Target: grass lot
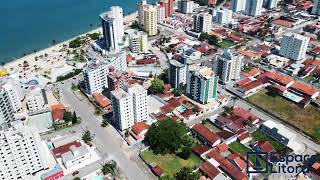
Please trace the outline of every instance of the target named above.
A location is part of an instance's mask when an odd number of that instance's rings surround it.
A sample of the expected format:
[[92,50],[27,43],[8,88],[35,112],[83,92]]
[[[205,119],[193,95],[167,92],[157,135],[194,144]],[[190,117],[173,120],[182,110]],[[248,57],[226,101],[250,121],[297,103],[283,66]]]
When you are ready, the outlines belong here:
[[[229,145],[230,149],[235,152],[243,155],[246,157],[248,152],[253,152],[253,151],[242,144],[239,141],[235,141],[230,144]],[[261,167],[265,167],[265,160],[264,160],[261,158],[253,155],[249,155],[249,160],[254,164],[256,162],[256,158],[258,158],[259,163],[260,161]]]
[[306,81],[310,82],[315,80],[317,79],[312,76],[308,76],[304,78]]
[[231,47],[235,45],[236,44],[232,42],[232,41],[224,39],[224,41],[223,39],[221,43],[219,43],[219,46],[222,48],[227,48]]
[[266,89],[248,98],[249,101],[270,112],[278,116],[286,121],[291,124],[299,128],[315,137],[317,142],[320,143],[320,112],[314,105],[310,105],[303,109],[299,107],[295,104],[279,96],[273,97],[268,95]]
[[202,159],[195,154],[193,152],[188,160],[184,160],[174,154],[167,154],[163,156],[159,154],[160,155],[156,155],[151,151],[145,150],[147,151],[142,152],[142,156],[144,160],[148,163],[152,163],[153,162],[155,163],[165,170],[166,173],[169,174],[173,175],[178,172],[184,167],[194,168],[199,166],[199,165],[203,163]]
[[264,133],[260,130],[259,129],[257,130],[256,131],[252,133],[252,137],[254,141],[255,143],[255,141],[266,140],[270,142],[277,152],[283,151],[281,152],[283,152],[289,149],[284,145],[280,143]]

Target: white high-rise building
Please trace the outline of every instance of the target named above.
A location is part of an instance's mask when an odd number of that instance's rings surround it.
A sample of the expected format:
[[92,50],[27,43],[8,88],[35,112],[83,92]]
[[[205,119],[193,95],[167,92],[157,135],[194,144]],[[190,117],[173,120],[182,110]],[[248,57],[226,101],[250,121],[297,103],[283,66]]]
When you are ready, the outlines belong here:
[[187,67],[186,65],[179,62],[175,60],[170,60],[170,64],[168,74],[168,76],[170,84],[173,88],[177,88],[181,85],[185,85],[187,80]]
[[148,114],[147,95],[147,90],[143,88],[144,87],[138,84],[135,84],[131,85],[125,86],[125,91],[129,93],[132,97],[133,108],[134,120],[136,122],[147,121],[148,119]]
[[221,8],[217,10],[216,13],[215,18],[215,22],[222,25],[229,24],[232,20],[232,10],[230,10],[226,8]]
[[123,16],[123,11],[121,7],[117,6],[112,6],[109,11],[100,15],[101,21],[102,19],[102,26],[104,38],[104,42],[107,50],[109,51],[113,50],[118,51],[119,49],[119,43],[122,42],[123,37],[124,33]]
[[194,7],[194,1],[188,0],[181,0],[179,1],[178,2],[178,11],[182,13],[187,14],[193,13]]
[[26,95],[26,102],[29,112],[32,113],[39,112],[47,108],[48,108],[47,105],[48,104],[46,95],[44,89],[42,89],[38,87],[32,87]]
[[145,24],[144,23],[144,11],[147,7],[148,5],[146,0],[142,0],[140,4],[139,3],[138,12],[138,23],[141,25]]
[[306,52],[308,47],[309,41],[310,38],[296,33],[288,33],[284,35],[281,41],[280,55],[281,55],[294,60],[301,60],[305,58]]
[[246,4],[246,0],[231,0],[231,7],[233,12],[244,12],[245,10]]
[[3,82],[4,84],[2,86],[8,94],[8,96],[12,105],[14,112],[20,112],[22,109],[22,105],[21,101],[23,100],[23,97],[20,86],[18,83],[19,82],[15,82],[11,79],[6,80],[8,81]]
[[264,0],[264,7],[269,8],[267,9],[272,9],[276,8],[279,0]]
[[194,31],[201,33],[202,32],[206,32],[206,33],[211,31],[212,25],[212,15],[208,13],[200,13],[195,15],[194,14],[193,21],[193,27]]
[[149,36],[152,36],[157,35],[158,31],[157,26],[158,19],[157,14],[157,10],[156,6],[148,5],[147,8],[144,9],[144,28],[146,32],[147,32]]
[[4,123],[13,121],[15,120],[13,107],[9,97],[8,93],[4,88],[0,88],[0,125]]
[[313,3],[312,14],[320,15],[320,4],[319,0],[313,0]]
[[113,113],[113,122],[114,126],[122,131],[131,127],[134,123],[133,103],[133,100],[132,95],[120,88],[111,92],[111,96]]
[[157,19],[158,23],[159,23],[165,20],[165,6],[162,4],[158,4],[156,5],[157,11]]
[[260,16],[262,12],[263,0],[246,0],[245,13],[247,15],[255,17],[256,16]]
[[148,44],[147,40],[148,36],[146,33],[142,32],[135,31],[134,33],[130,34],[129,35],[129,47],[131,51],[131,52],[136,53],[146,52],[148,49]]
[[220,80],[223,84],[227,84],[230,83],[231,80],[238,80],[240,79],[240,75],[242,64],[243,56],[242,56],[238,54],[231,53],[229,49],[225,49],[223,54],[216,57],[216,61],[214,63],[214,68],[216,73]]
[[3,124],[0,133],[0,179],[3,180],[31,179],[33,174],[38,172],[46,168],[46,163],[44,155],[44,151],[42,149],[41,140],[39,135],[36,130],[28,127],[23,126],[22,122],[18,121],[8,124]]
[[[109,68],[112,67],[119,71],[127,71],[126,52],[127,51],[123,50],[119,52],[114,54],[110,54],[104,58],[96,53],[97,57],[102,58],[100,59],[95,61],[89,62],[88,63],[86,67],[84,67],[82,73],[83,73],[85,89],[88,94],[99,93],[106,89],[108,86],[107,76],[109,71]],[[92,54],[94,53],[93,51]]]

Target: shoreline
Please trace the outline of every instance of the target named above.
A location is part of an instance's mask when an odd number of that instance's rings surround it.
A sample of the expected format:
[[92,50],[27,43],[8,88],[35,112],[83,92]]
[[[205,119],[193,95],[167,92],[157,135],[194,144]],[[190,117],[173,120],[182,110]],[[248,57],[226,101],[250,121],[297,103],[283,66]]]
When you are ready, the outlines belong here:
[[[76,36],[48,47],[40,50],[36,52],[33,52],[24,56],[13,60],[4,64],[3,67],[7,68],[15,64],[21,64],[25,61],[34,60],[35,58],[36,57],[40,57],[38,56],[46,54],[50,55],[53,51],[59,50],[60,47],[61,49],[63,45],[66,44],[68,45],[69,42],[77,38],[85,35],[89,33],[94,33],[98,32],[102,33],[102,29],[100,25],[98,28],[94,29],[91,30],[82,34],[80,34]],[[125,16],[124,17],[124,23],[128,24],[129,23],[134,21],[138,15],[138,11],[133,12]]]

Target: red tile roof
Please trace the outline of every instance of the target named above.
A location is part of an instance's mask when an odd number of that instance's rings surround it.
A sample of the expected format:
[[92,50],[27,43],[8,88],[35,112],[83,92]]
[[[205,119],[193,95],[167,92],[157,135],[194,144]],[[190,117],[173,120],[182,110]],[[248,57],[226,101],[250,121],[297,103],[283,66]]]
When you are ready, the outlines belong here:
[[258,141],[257,143],[256,141],[255,147],[257,147],[261,149],[261,152],[268,152],[268,153],[272,152],[276,152],[276,151],[272,145],[269,141]]
[[230,154],[226,157],[230,160],[233,160],[242,172],[246,172],[246,169],[247,163],[242,159],[241,158],[238,154],[233,153],[231,154]]
[[173,108],[170,104],[166,104],[168,105],[165,105],[161,107],[160,108],[160,109],[163,114],[167,114],[172,112],[174,110],[174,106]]
[[220,152],[224,152],[228,150],[229,148],[229,146],[228,145],[224,143],[225,144],[219,144],[217,147],[218,151]]
[[81,146],[81,143],[78,141],[74,141],[72,142],[71,142],[67,144],[60,146],[56,148],[52,149],[52,152],[56,158],[60,158],[62,154],[66,153],[66,152],[70,151],[70,147],[72,146],[79,147]]
[[257,53],[244,50],[240,50],[239,52],[241,52],[239,53],[250,58],[257,58],[261,56]]
[[245,92],[247,92],[264,84],[262,81],[258,80],[255,80],[251,82],[242,86],[241,85],[241,89]]
[[260,68],[253,68],[248,72],[246,73],[248,74],[252,77],[255,77],[263,73],[265,71],[258,69]]
[[112,103],[113,102],[106,97],[99,93],[93,93],[93,98],[94,96],[95,100],[100,107],[104,108],[110,106]]
[[193,114],[193,111],[190,109],[188,109],[182,113],[181,114],[183,117],[188,118]]
[[277,19],[273,21],[274,24],[286,27],[289,27],[287,28],[293,27],[293,22],[288,21],[279,19]]
[[139,122],[135,123],[132,127],[132,131],[136,134],[139,135],[142,131],[147,130],[151,127],[150,126],[144,122]]
[[268,72],[266,75],[266,77],[282,84],[287,85],[292,82],[293,82],[293,78],[290,77],[281,73],[275,72]]
[[251,136],[249,132],[248,131],[244,133],[243,133],[239,136],[237,138],[239,141],[246,140],[244,139],[251,138]]
[[202,146],[193,147],[192,150],[193,152],[200,156],[204,153],[210,150],[211,148],[211,147],[204,145]]
[[[237,85],[240,87],[246,84],[247,84],[252,81],[251,79],[247,78],[242,80],[238,82],[237,81]],[[249,74],[248,73],[248,75],[249,75]]]
[[65,108],[63,104],[54,104],[56,105],[52,105],[51,108],[52,115],[53,121],[60,120],[62,120],[64,116]]
[[200,171],[204,173],[205,175],[211,179],[213,179],[218,175],[221,173],[221,172],[208,161],[205,162],[199,167]]
[[220,137],[213,132],[208,129],[207,127],[202,124],[195,124],[192,128],[193,132],[194,131],[202,137],[206,139],[210,144],[214,144],[221,139],[220,138]]
[[228,37],[229,39],[235,42],[240,42],[244,41],[244,38],[239,34],[233,32],[229,34]]
[[181,104],[177,98],[172,98],[168,100],[168,104],[169,103],[171,107],[176,108],[180,106]]
[[159,177],[163,176],[164,174],[164,170],[159,166],[157,165],[151,169],[155,174],[156,175]]
[[245,174],[232,164],[229,160],[225,159],[219,162],[220,163],[220,167],[230,175],[233,179],[238,180],[248,180],[248,178]]
[[274,85],[273,87],[282,92],[284,92],[288,89],[286,87],[279,85]]
[[[225,140],[230,138],[235,135],[235,134],[229,131],[224,130],[216,133],[220,138],[221,138]],[[239,129],[244,127],[241,126],[239,127],[233,128],[235,129]],[[233,127],[231,126],[236,126],[235,123],[233,123],[229,126]]]
[[234,107],[233,114],[247,120],[249,119],[254,120],[258,119],[259,118],[251,113],[251,112],[240,107],[236,107],[235,109]]
[[302,92],[310,96],[312,96],[316,93],[320,91],[319,90],[313,86],[312,85],[308,85],[300,82],[296,82],[291,86],[289,87],[292,88],[300,92]]

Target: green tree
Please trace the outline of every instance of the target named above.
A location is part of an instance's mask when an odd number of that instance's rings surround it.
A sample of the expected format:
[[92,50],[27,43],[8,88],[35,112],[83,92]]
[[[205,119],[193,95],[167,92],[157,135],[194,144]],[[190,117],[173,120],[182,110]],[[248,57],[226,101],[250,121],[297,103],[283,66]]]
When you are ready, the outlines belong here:
[[86,130],[82,136],[82,140],[86,143],[87,143],[87,144],[91,142],[93,137],[92,136],[90,131],[88,130]]
[[75,111],[74,110],[72,117],[72,124],[74,124],[78,123],[78,118]]
[[76,48],[81,46],[82,44],[81,38],[79,37],[69,42],[69,48]]
[[201,33],[199,37],[199,40],[202,41],[207,40],[210,45],[214,45],[219,46],[219,39],[218,37],[214,35],[210,35],[207,33]]
[[166,70],[162,70],[164,71],[160,74],[159,74],[158,78],[162,80],[163,80],[164,83],[169,83],[168,73],[168,69],[164,69]]
[[80,177],[77,177],[73,178],[73,180],[81,180],[81,178]]
[[176,179],[177,180],[197,180],[201,177],[201,173],[197,171],[198,172],[192,172],[192,169],[184,167],[181,170],[174,175]]
[[145,138],[145,143],[150,146],[150,149],[156,154],[161,154],[174,153],[179,149],[180,149],[183,144],[187,132],[187,128],[185,124],[183,123],[179,123],[171,119],[167,119],[167,120],[157,122],[157,123],[152,124],[151,128],[148,131]]
[[216,6],[218,6],[222,4],[222,2],[223,4],[225,0],[217,0],[216,2]]
[[117,163],[114,161],[112,160],[108,162],[103,165],[101,170],[104,175],[111,174],[113,176],[117,176],[119,172],[119,168],[117,167]]
[[72,113],[67,111],[65,111],[63,115],[63,119],[67,122],[73,121],[72,120]]
[[91,40],[95,40],[99,39],[100,33],[92,33],[90,34],[91,33],[87,34],[88,36]]
[[159,178],[161,180],[177,180],[173,177],[175,176],[170,175],[166,175]]
[[177,154],[179,157],[185,160],[187,160],[190,156],[192,152],[191,153],[191,148],[187,146],[186,146],[182,148],[182,151]]
[[154,94],[163,93],[164,89],[164,84],[163,80],[159,79],[160,78],[155,78],[151,83],[151,85],[148,90],[151,94]]

